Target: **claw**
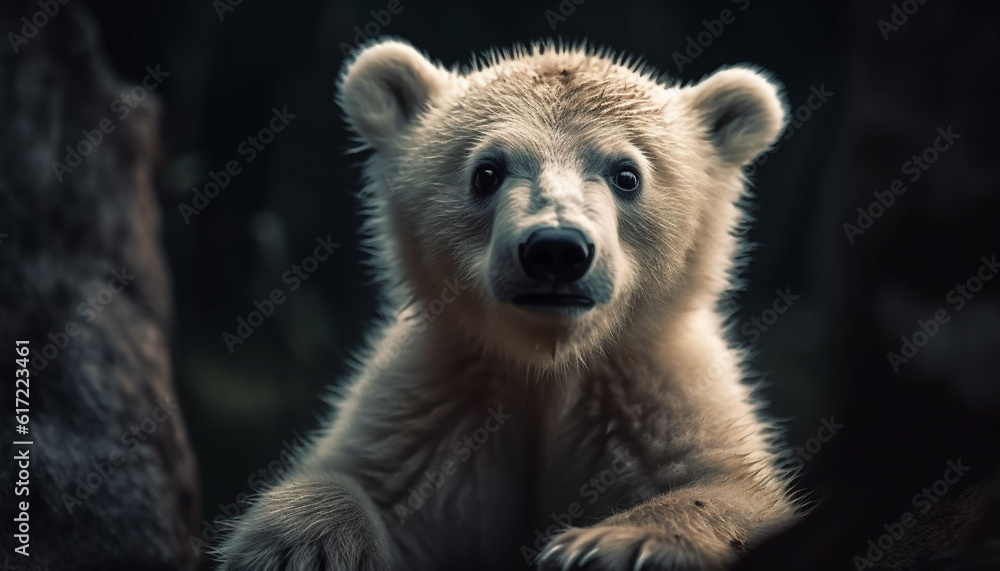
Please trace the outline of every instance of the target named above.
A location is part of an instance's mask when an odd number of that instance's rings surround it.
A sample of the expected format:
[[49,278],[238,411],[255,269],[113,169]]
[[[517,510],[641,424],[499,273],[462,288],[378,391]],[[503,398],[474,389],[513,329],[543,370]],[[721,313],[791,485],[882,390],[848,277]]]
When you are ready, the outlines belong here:
[[558,544],[548,549],[537,558],[535,562],[536,566],[539,566],[559,550],[564,548],[564,545]]
[[573,567],[576,561],[579,554],[579,551],[571,554],[567,556],[561,568],[561,571],[569,571],[570,568]]
[[633,567],[633,571],[640,571],[653,554],[653,550],[648,548],[648,542],[644,541],[641,545],[639,555]]
[[579,566],[584,566],[591,560],[599,553],[599,547],[594,547],[588,551],[579,562]]

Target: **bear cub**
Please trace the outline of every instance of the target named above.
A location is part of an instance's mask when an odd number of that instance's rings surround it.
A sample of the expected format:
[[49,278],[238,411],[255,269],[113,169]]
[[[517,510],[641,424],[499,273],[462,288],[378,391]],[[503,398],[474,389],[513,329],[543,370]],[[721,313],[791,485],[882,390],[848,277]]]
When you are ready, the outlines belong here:
[[337,394],[334,413],[292,475],[259,495],[252,509],[236,522],[217,552],[227,570],[486,570],[587,568],[609,570],[726,568],[747,548],[797,517],[769,424],[763,421],[744,375],[741,350],[729,343],[718,301],[731,287],[745,185],[744,168],[774,142],[785,126],[785,105],[778,85],[755,67],[728,67],[685,86],[604,50],[544,43],[489,54],[465,69],[441,67],[401,40],[384,40],[368,46],[344,67],[337,97],[365,160],[366,236],[384,292],[384,318],[350,382]]

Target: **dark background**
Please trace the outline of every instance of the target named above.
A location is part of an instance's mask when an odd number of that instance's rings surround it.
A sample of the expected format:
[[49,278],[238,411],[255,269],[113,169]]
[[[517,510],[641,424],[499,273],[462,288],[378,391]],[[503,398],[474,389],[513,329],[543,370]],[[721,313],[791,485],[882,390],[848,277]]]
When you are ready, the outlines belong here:
[[[844,514],[822,532],[840,539],[839,556],[864,552],[866,540],[907,506],[911,495],[940,476],[947,460],[960,457],[974,466],[967,483],[987,477],[995,465],[1000,279],[989,283],[958,313],[945,297],[949,290],[976,273],[982,256],[998,254],[995,79],[998,55],[997,8],[928,0],[885,40],[876,22],[892,16],[893,2],[651,2],[587,0],[552,28],[545,11],[559,11],[559,2],[458,3],[400,0],[403,7],[379,32],[408,40],[447,65],[468,63],[473,52],[549,37],[587,41],[637,55],[676,79],[690,83],[726,64],[749,62],[771,71],[784,86],[792,110],[804,104],[815,86],[834,94],[761,164],[753,177],[751,256],[735,306],[733,338],[749,345],[741,326],[773,305],[778,288],[801,297],[752,343],[754,368],[767,383],[762,393],[791,446],[803,445],[830,416],[846,428],[804,466],[800,485],[816,498],[837,497]],[[376,295],[358,245],[360,156],[346,154],[350,142],[334,98],[335,81],[345,59],[342,51],[388,2],[245,1],[220,17],[211,1],[82,2],[87,5],[100,24],[107,55],[129,89],[157,64],[170,74],[156,90],[163,104],[162,206],[177,312],[173,346],[176,382],[200,468],[204,520],[227,516],[222,505],[251,490],[247,478],[277,458],[283,442],[316,428],[325,388],[341,381],[375,314]],[[900,177],[903,164],[933,142],[937,128],[952,126],[962,137],[851,245],[842,227]],[[885,357],[940,307],[953,317],[897,375]],[[288,300],[231,354],[222,337],[275,288],[285,288]],[[244,162],[242,172],[187,225],[178,209],[232,158]],[[328,236],[342,245],[297,292],[287,292],[280,275],[312,252],[317,236]],[[236,149],[267,124],[275,107],[297,116],[248,166]],[[680,71],[673,58],[725,8],[736,18]]]

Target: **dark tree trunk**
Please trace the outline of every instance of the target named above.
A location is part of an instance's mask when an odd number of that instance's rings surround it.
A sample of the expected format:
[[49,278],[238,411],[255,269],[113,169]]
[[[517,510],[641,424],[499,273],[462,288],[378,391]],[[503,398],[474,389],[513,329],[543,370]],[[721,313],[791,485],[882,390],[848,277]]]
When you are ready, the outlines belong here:
[[[148,97],[123,117],[123,106],[113,103],[134,86],[118,83],[100,51],[96,26],[76,5],[60,6],[60,10],[15,50],[8,41],[0,50],[0,235],[0,378],[4,378],[0,430],[0,491],[4,514],[0,523],[1,560],[6,569],[183,570],[195,568],[198,558],[186,540],[197,518],[198,502],[195,467],[173,385],[169,347],[172,307],[168,273],[160,243],[160,209],[153,185],[158,153],[157,104]],[[31,361],[28,435],[16,436],[14,410],[15,340],[30,340]],[[21,35],[24,17],[39,11],[38,2],[11,2],[0,5],[0,30]],[[22,501],[29,502],[30,558],[15,554],[13,519]],[[29,496],[14,497],[15,454],[26,447],[30,457]],[[11,445],[14,440],[32,440],[32,445]],[[74,157],[66,145],[87,156]]]

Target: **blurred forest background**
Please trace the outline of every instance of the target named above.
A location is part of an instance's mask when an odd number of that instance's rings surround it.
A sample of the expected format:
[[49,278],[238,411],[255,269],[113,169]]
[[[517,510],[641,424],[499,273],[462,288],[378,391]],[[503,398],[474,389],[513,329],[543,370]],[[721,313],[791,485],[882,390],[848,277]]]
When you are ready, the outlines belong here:
[[[164,235],[177,311],[173,343],[176,385],[200,471],[203,521],[222,516],[237,494],[253,491],[247,480],[278,457],[284,443],[317,427],[326,388],[342,381],[376,314],[377,295],[358,244],[360,156],[346,154],[350,142],[334,98],[336,79],[359,30],[401,37],[448,65],[465,63],[482,50],[552,37],[592,42],[636,55],[671,76],[690,83],[726,64],[750,62],[770,71],[784,84],[791,110],[799,113],[792,135],[753,167],[749,261],[735,305],[733,338],[751,347],[771,416],[782,421],[789,445],[803,446],[831,416],[854,436],[836,438],[803,466],[802,487],[826,494],[838,477],[870,486],[872,496],[883,496],[897,485],[905,504],[911,489],[892,476],[903,465],[918,484],[937,472],[951,456],[989,454],[984,430],[998,407],[997,369],[1000,281],[992,282],[896,375],[885,358],[937,308],[951,308],[944,295],[977,271],[981,257],[998,253],[995,150],[997,37],[995,7],[966,9],[931,0],[888,33],[876,22],[893,18],[893,2],[613,1],[609,0],[471,3],[398,0],[402,10],[379,23],[388,0],[292,1],[77,1],[96,16],[106,54],[127,87],[139,83],[151,65],[170,73],[154,91],[162,103],[163,160],[159,174]],[[851,244],[843,229],[902,173],[902,166],[951,124],[963,137],[919,180]],[[286,291],[287,301],[231,351],[224,339],[276,287]],[[341,245],[294,293],[281,276],[312,253],[318,236]],[[188,220],[180,209],[233,159],[243,166],[219,195]],[[276,108],[296,116],[248,163],[243,142],[267,126]],[[970,433],[916,433],[942,410],[972,427]],[[766,330],[752,321],[769,318],[779,290],[798,297]]]

